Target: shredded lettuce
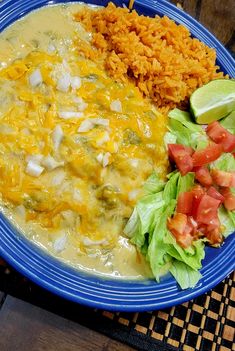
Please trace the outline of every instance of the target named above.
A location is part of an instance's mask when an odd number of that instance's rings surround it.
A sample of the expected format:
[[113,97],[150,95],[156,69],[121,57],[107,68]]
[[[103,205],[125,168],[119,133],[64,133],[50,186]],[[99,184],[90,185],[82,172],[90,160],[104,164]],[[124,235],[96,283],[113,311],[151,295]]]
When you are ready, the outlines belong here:
[[[197,283],[196,277],[200,278],[200,274],[194,271],[201,268],[201,261],[204,256],[204,245],[201,240],[196,242],[189,249],[183,249],[177,244],[175,239],[167,229],[167,218],[171,216],[174,212],[176,204],[176,200],[179,192],[188,190],[193,186],[194,180],[194,173],[189,173],[182,177],[178,171],[174,171],[167,177],[169,178],[164,188],[164,183],[154,172],[147,180],[144,188],[148,195],[144,196],[137,204],[130,219],[125,227],[124,232],[144,255],[149,263],[155,278],[158,282],[161,276],[172,270],[174,276],[178,276],[180,286],[186,288],[192,287],[192,282]],[[175,270],[177,266],[176,261],[182,262],[189,267],[186,275],[187,280],[183,281],[180,272],[177,274]],[[183,265],[179,266],[182,272]],[[174,268],[171,267],[174,261]]]
[[[201,278],[200,270],[202,266],[202,261],[205,255],[205,243],[206,239],[199,239],[193,242],[191,246],[187,248],[183,248],[177,243],[175,238],[167,228],[167,220],[174,212],[179,194],[191,190],[195,183],[195,176],[194,172],[189,172],[183,177],[177,169],[166,176],[168,181],[164,182],[157,173],[153,173],[147,180],[144,186],[144,196],[137,204],[124,230],[124,232],[144,255],[149,263],[156,280],[159,281],[161,276],[169,272],[172,274],[182,289],[193,288]],[[166,144],[171,143],[178,143],[199,149],[207,146],[209,140],[204,129],[192,121],[189,113],[175,109],[169,113],[169,132],[166,133],[164,140]],[[223,237],[226,237],[234,231],[235,225],[235,211],[228,211],[221,205],[218,212],[220,221],[224,227]],[[230,153],[224,153],[221,157],[210,165],[210,167],[225,171],[235,171],[235,159]],[[220,122],[227,129],[234,132],[234,123],[230,115]]]
[[221,170],[229,172],[235,171],[235,159],[231,153],[223,153],[217,160],[210,164],[210,168]]
[[168,115],[170,118],[178,121],[183,125],[189,130],[192,132],[196,132],[203,133],[203,130],[201,126],[196,124],[192,121],[190,113],[188,112],[183,111],[176,108],[171,111],[170,112]]
[[225,238],[227,237],[234,232],[235,228],[235,211],[229,211],[222,206],[220,206],[218,212],[219,219],[222,224],[224,228],[223,235]]
[[165,183],[156,173],[157,172],[153,172],[146,181],[144,185],[144,190],[146,194],[153,194],[158,192],[162,190],[163,190]]
[[180,175],[179,177],[177,191],[177,198],[180,193],[190,191],[194,185],[194,181],[195,175],[193,172],[190,172],[183,176]]
[[166,184],[164,189],[163,192],[163,198],[166,203],[170,202],[172,199],[176,199],[177,191],[178,179],[179,181],[180,174],[179,172],[175,172],[177,173],[173,174]]
[[201,262],[204,257],[205,254],[204,249],[204,244],[203,240],[198,240],[193,242],[193,243],[189,248],[185,249],[178,245],[175,239],[168,230],[167,232],[164,241],[168,246],[167,253],[171,256],[178,260],[183,262],[195,270],[197,270],[201,268]]
[[[168,114],[169,118],[169,129],[170,133],[176,138],[177,143],[192,147],[197,149],[203,142],[203,145],[207,145],[208,139],[205,132],[201,126],[196,124],[192,121],[189,113],[178,109],[174,109]],[[167,140],[171,139],[167,135]]]
[[174,277],[182,289],[193,288],[201,278],[201,273],[196,270],[192,269],[191,267],[184,263],[180,261],[174,260],[171,265],[169,269],[170,272]]
[[225,128],[231,133],[235,135],[235,111],[232,111],[229,115],[220,121],[220,124]]
[[167,228],[166,221],[167,223],[167,218],[173,214],[175,208],[175,204],[176,204],[175,200],[171,200],[169,204],[165,206],[161,216],[160,215],[156,223],[155,227],[148,249],[147,255],[147,259],[149,263],[156,280],[159,281],[160,276],[165,273],[167,266],[169,269],[169,262],[171,261],[171,257],[168,254],[166,257],[168,244],[167,246],[164,241],[165,236],[167,232]]
[[163,200],[163,194],[164,193],[160,192],[152,195],[148,195],[142,198],[137,204],[125,228],[124,227],[124,232],[127,236],[131,238],[131,242],[135,244],[139,249],[145,244],[146,234],[151,232],[151,229],[154,218],[155,213],[159,208],[163,207],[165,203]]
[[177,139],[176,135],[173,134],[169,132],[167,132],[164,137],[164,141],[166,148],[168,144],[173,144],[177,143]]

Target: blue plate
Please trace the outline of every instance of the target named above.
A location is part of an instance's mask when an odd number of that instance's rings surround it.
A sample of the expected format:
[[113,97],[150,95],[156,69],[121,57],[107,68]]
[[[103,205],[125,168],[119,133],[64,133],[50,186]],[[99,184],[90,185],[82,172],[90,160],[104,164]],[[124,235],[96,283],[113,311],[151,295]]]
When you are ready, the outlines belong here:
[[[231,235],[220,249],[206,248],[206,254],[201,271],[203,277],[194,289],[180,290],[172,277],[166,277],[160,284],[152,280],[138,281],[127,281],[104,279],[78,271],[50,256],[17,232],[4,216],[0,214],[0,255],[20,272],[38,284],[56,294],[79,303],[108,310],[127,311],[146,311],[169,307],[189,300],[209,290],[226,277],[235,268],[234,253],[235,235]],[[135,2],[134,8],[140,13],[151,16],[158,15],[166,15],[177,22],[187,26],[193,35],[211,47],[216,48],[217,52],[218,63],[222,70],[235,78],[235,62],[231,56],[216,38],[194,19],[166,1],[154,1],[145,0]],[[18,19],[34,9],[50,4],[65,2],[60,0],[51,1],[45,0],[2,0],[0,4],[0,31]],[[108,1],[89,0],[84,2],[100,5],[107,5]],[[120,6],[128,1],[113,1]]]

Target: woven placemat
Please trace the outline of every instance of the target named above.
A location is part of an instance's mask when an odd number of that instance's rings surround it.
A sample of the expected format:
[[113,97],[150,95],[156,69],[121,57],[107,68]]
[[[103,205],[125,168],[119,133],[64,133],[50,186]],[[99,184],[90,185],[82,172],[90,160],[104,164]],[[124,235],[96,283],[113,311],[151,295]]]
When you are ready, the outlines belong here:
[[127,344],[137,349],[149,351],[154,350],[158,351],[163,350],[167,351],[171,350],[198,351],[228,351],[235,350],[234,336],[235,306],[235,272],[228,277],[211,291],[193,300],[178,306],[158,311],[139,313],[114,313],[106,311],[96,310],[76,304],[58,297],[39,287],[22,276],[0,260],[0,291],[22,299],[66,318],[72,320]]

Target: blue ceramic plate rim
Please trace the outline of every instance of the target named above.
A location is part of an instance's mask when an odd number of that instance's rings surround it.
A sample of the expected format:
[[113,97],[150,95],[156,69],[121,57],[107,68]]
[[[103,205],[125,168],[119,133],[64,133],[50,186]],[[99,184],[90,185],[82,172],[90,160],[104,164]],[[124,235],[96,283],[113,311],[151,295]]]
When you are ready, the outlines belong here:
[[[235,236],[231,235],[226,240],[221,249],[206,248],[206,254],[201,271],[203,277],[194,289],[180,290],[172,277],[166,277],[158,284],[154,280],[134,281],[127,281],[116,279],[109,279],[79,271],[51,256],[19,233],[12,225],[4,215],[0,214],[0,256],[10,263],[13,267],[39,285],[64,298],[92,307],[115,311],[147,311],[165,308],[182,303],[198,296],[212,288],[221,281],[231,272],[235,269],[234,252]],[[151,16],[155,14],[166,15],[177,22],[183,24],[188,27],[193,35],[204,42],[209,46],[216,48],[217,52],[218,63],[223,71],[235,78],[235,63],[232,57],[219,41],[206,29],[193,18],[165,0],[154,1],[146,0],[144,1],[135,1],[135,9],[140,13]],[[6,27],[29,12],[47,4],[64,3],[70,1],[52,0],[17,0],[3,0],[0,4],[0,32]],[[101,4],[98,0],[90,0],[85,2],[96,4]],[[113,1],[120,6],[129,1]],[[106,5],[109,1],[102,1],[102,5]]]

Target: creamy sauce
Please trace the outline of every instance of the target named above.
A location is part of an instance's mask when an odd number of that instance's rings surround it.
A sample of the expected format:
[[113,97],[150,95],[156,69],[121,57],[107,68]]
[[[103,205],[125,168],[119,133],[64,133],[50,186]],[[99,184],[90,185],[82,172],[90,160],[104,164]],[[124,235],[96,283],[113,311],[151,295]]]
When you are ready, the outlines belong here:
[[138,90],[132,83],[124,84],[115,82],[106,75],[101,57],[96,63],[84,58],[80,53],[77,42],[85,42],[88,46],[92,35],[84,31],[81,25],[73,20],[73,14],[85,5],[69,4],[43,8],[27,16],[4,31],[0,36],[0,194],[2,200],[2,210],[27,237],[57,257],[81,269],[111,276],[139,278],[151,275],[148,265],[127,238],[122,235],[123,228],[142,192],[144,181],[155,169],[164,176],[166,174],[167,162],[163,139],[166,128],[166,118],[160,115],[148,100],[143,98]]

